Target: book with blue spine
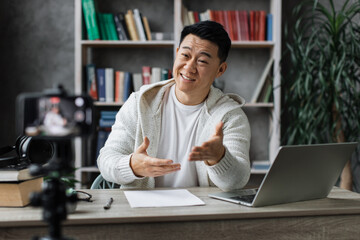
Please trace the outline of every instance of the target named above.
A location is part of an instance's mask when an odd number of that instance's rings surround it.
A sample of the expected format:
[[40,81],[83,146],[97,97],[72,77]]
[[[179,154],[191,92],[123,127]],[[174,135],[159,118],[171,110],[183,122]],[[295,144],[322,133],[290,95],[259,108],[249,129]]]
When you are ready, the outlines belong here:
[[271,14],[267,14],[266,19],[266,25],[267,23],[266,30],[266,40],[268,41],[272,41],[273,39],[273,15]]
[[97,69],[96,69],[98,85],[98,95],[99,101],[104,102],[106,101],[106,96],[105,79],[105,69],[103,68],[99,68]]

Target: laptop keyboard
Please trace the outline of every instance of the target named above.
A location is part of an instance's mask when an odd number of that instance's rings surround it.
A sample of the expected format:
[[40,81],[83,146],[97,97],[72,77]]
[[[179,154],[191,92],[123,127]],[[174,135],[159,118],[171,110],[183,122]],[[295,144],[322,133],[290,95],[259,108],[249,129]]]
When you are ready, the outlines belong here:
[[239,195],[238,196],[230,197],[231,199],[248,203],[252,203],[255,197],[256,193],[258,189],[242,189],[235,192]]
[[231,199],[244,202],[251,203],[252,203],[255,197],[255,195],[246,195],[244,196],[240,196],[230,197]]

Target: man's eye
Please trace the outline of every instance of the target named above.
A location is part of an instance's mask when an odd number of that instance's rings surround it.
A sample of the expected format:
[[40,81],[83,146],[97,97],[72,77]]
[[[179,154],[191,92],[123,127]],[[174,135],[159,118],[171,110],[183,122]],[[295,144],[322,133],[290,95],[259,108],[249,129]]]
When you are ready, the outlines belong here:
[[183,53],[182,56],[186,58],[190,57],[189,56],[189,55]]
[[208,62],[204,60],[199,59],[198,61],[203,64],[207,64]]

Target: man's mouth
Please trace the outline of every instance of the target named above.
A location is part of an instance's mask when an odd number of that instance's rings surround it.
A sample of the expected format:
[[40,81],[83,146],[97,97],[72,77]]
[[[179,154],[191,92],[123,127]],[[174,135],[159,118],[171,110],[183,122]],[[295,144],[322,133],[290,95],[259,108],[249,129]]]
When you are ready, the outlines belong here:
[[181,77],[186,80],[189,81],[195,81],[195,79],[190,78],[180,73]]

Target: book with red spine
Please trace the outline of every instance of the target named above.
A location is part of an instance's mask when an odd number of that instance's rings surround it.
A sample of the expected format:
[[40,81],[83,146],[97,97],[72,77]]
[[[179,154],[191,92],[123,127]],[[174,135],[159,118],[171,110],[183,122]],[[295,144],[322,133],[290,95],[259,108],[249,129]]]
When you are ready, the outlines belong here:
[[144,86],[146,84],[150,84],[151,82],[151,67],[149,66],[143,66],[142,69],[142,77]]

